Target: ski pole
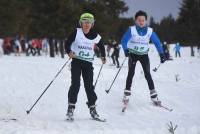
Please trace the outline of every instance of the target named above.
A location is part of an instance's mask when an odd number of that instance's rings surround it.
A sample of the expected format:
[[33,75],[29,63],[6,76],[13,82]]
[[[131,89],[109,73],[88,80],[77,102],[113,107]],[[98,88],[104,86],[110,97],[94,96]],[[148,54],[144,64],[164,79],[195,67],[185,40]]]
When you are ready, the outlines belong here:
[[122,64],[117,73],[115,76],[115,77],[110,86],[108,90],[105,90],[107,94],[109,93],[118,75],[124,64],[126,60],[126,56],[125,58],[122,63]]
[[156,72],[159,68],[161,66],[161,62],[158,66],[153,69],[154,72]]
[[[93,87],[93,89],[94,91],[96,86],[100,75],[104,64],[102,64],[97,77],[95,83]],[[88,102],[86,102],[86,105],[88,105]]]
[[94,90],[96,86],[100,75],[104,64],[102,64],[97,77],[94,85]]
[[71,57],[70,59],[66,61],[66,62],[58,72],[54,77],[52,80],[45,89],[39,97],[35,102],[30,109],[26,111],[27,114],[31,114],[30,113],[35,106],[44,94],[50,86],[61,72],[69,61],[70,61]]

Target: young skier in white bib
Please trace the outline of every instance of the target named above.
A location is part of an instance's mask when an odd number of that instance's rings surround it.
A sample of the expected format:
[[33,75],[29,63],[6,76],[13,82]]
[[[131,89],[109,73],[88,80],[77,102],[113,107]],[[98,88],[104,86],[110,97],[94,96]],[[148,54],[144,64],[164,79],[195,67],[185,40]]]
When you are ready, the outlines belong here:
[[79,21],[81,28],[77,28],[68,38],[66,42],[65,47],[66,51],[70,58],[72,58],[71,67],[71,85],[68,94],[68,105],[67,116],[71,119],[73,120],[73,115],[78,94],[80,86],[80,79],[81,73],[83,78],[85,90],[87,95],[88,103],[87,102],[90,111],[91,117],[94,119],[99,118],[99,116],[97,113],[95,104],[97,99],[97,96],[94,90],[93,81],[93,69],[92,62],[94,59],[94,48],[96,44],[98,46],[101,53],[102,64],[106,64],[105,53],[105,49],[100,35],[92,28],[94,24],[94,17],[92,14],[88,13],[83,13],[85,14],[82,14]]
[[121,41],[122,46],[125,53],[125,56],[129,58],[128,65],[128,74],[126,82],[126,87],[124,91],[124,101],[128,101],[129,98],[131,94],[131,89],[132,81],[135,71],[136,63],[138,60],[141,64],[144,72],[145,77],[147,81],[150,93],[151,100],[155,103],[160,103],[157,96],[158,96],[154,86],[154,83],[151,76],[150,71],[150,63],[148,55],[149,47],[149,42],[152,41],[155,45],[160,56],[161,62],[161,63],[165,63],[165,58],[161,42],[160,41],[155,32],[153,32],[153,29],[147,26],[147,14],[143,11],[138,11],[135,15],[135,25],[130,27],[129,28],[124,35]]

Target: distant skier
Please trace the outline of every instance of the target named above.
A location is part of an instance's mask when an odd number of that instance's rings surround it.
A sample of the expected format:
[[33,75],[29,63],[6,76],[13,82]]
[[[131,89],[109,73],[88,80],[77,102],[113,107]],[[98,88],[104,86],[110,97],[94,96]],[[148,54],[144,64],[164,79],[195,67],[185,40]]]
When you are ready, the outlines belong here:
[[165,56],[166,60],[173,60],[170,55],[170,52],[169,49],[170,51],[169,46],[166,41],[165,43],[164,41],[163,45],[163,49]]
[[94,17],[92,14],[88,13],[83,13],[85,14],[82,14],[79,21],[81,28],[77,28],[69,37],[66,42],[65,47],[66,51],[70,58],[72,58],[71,67],[71,79],[72,79],[70,88],[68,94],[68,105],[67,116],[69,120],[73,120],[73,115],[78,94],[80,86],[80,79],[81,73],[83,78],[85,89],[87,95],[88,101],[88,105],[90,112],[92,118],[97,120],[99,119],[99,115],[97,114],[96,107],[95,103],[96,105],[97,96],[94,90],[93,81],[93,68],[92,63],[94,59],[94,45],[96,44],[99,48],[101,55],[102,64],[106,64],[105,53],[105,48],[102,42],[101,36],[92,28],[94,24]]
[[124,97],[123,101],[125,102],[128,101],[131,94],[131,90],[132,80],[135,73],[135,69],[137,61],[141,63],[144,73],[146,79],[148,83],[148,88],[149,86],[151,100],[152,100],[154,104],[160,103],[157,96],[158,96],[156,91],[154,85],[150,71],[150,63],[148,55],[149,48],[149,44],[150,40],[154,43],[160,56],[161,63],[165,63],[165,58],[163,50],[162,45],[157,35],[153,30],[153,29],[147,26],[147,16],[146,12],[142,11],[138,11],[135,15],[135,21],[136,25],[132,26],[129,27],[129,28],[124,35],[121,41],[121,43],[125,53],[125,56],[129,58],[128,65],[128,74],[126,82],[126,87],[124,91]]
[[113,41],[112,46],[114,50],[111,56],[113,63],[115,66],[117,63],[117,66],[115,67],[119,68],[119,59],[118,61],[120,49],[119,44],[115,41]]
[[179,56],[180,58],[181,56],[181,55],[180,51],[181,47],[179,43],[176,43],[174,49],[175,53],[175,57]]

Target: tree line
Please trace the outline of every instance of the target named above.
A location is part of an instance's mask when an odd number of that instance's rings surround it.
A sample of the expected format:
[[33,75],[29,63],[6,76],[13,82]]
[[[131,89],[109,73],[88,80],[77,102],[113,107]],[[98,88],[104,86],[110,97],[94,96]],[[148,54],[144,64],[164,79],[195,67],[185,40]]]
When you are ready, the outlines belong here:
[[158,23],[155,22],[152,16],[150,19],[150,26],[154,28],[154,29],[158,34],[162,41],[166,41],[168,43],[172,43],[179,42],[184,46],[200,46],[200,22],[200,0],[183,0],[181,4],[181,5],[178,18],[175,19],[171,14],[169,16],[165,17]]
[[[16,36],[21,34],[26,36],[30,38],[45,38],[43,37],[65,38],[79,25],[78,22],[80,15],[84,12],[91,12],[95,17],[95,29],[106,39],[114,39],[120,41],[121,37],[128,27],[134,23],[133,17],[127,18],[120,17],[128,11],[128,7],[124,1],[120,0],[18,0],[0,0],[0,37]],[[150,26],[153,27],[160,37],[162,41],[165,41],[169,43],[179,42],[183,45],[196,45],[200,44],[200,24],[199,26],[200,18],[200,0],[183,0],[180,4],[180,10],[178,18],[173,18],[172,15],[165,17],[159,22],[154,21],[153,17],[150,18]]]
[[14,36],[17,34],[21,34],[26,35],[33,38],[54,37],[59,38],[64,38],[68,36],[70,32],[71,32],[79,25],[78,21],[80,16],[83,12],[91,12],[95,17],[95,28],[100,32],[102,36],[107,37],[117,38],[117,37],[121,36],[124,31],[124,25],[128,26],[127,19],[120,18],[119,16],[128,10],[127,6],[124,1],[118,0],[19,0],[21,1],[13,0],[0,0],[0,19],[1,17],[0,26],[0,36],[3,37],[10,36]]

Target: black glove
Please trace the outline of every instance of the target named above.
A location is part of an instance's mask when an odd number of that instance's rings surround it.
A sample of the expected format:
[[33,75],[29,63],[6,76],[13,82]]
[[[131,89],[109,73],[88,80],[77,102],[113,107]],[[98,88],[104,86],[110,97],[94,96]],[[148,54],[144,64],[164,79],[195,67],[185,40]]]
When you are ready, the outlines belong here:
[[126,57],[130,56],[129,55],[129,51],[127,50],[124,51]]
[[166,61],[165,55],[164,54],[160,54],[160,62],[163,63]]

